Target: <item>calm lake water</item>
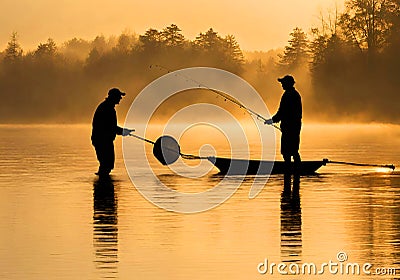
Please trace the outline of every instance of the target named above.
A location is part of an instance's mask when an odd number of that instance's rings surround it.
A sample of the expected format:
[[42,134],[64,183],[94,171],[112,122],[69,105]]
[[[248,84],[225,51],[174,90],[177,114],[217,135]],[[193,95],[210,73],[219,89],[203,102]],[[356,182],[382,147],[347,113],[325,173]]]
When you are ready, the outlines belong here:
[[[274,266],[273,273],[259,274],[257,267],[263,262],[291,265],[292,269],[305,263],[315,263],[319,271],[322,263],[337,262],[345,265],[349,263],[372,263],[371,273],[383,272],[379,268],[397,268],[400,276],[400,175],[399,171],[389,172],[378,168],[331,165],[323,166],[316,176],[301,177],[299,195],[283,193],[283,175],[272,175],[260,194],[254,200],[247,197],[255,177],[246,177],[237,191],[229,200],[214,209],[196,214],[182,214],[165,211],[148,202],[136,189],[128,177],[123,159],[121,137],[116,142],[116,165],[111,182],[99,182],[94,174],[97,169],[97,163],[93,149],[90,144],[90,126],[12,126],[2,125],[0,130],[0,279],[101,279],[106,278],[129,279],[368,279],[394,279],[395,276],[366,275],[350,276],[339,273],[333,274],[326,267],[323,275],[282,276]],[[331,160],[400,165],[400,126],[378,125],[307,125],[303,128],[301,151],[303,160],[318,160],[326,157]],[[222,179],[208,162],[204,161],[197,168],[210,171],[199,178],[188,178],[174,174],[170,169],[155,162],[151,163],[158,178],[173,189],[190,192],[211,188]],[[186,141],[182,146],[183,150],[195,153],[198,149],[197,143]],[[157,190],[157,184],[144,171],[140,180],[147,180],[149,189]],[[213,148],[220,155],[229,154],[222,145]],[[141,167],[133,155],[129,160]],[[196,167],[188,166],[192,173],[196,173]],[[347,261],[339,262],[338,258],[347,257]],[[139,146],[144,143],[131,138]]]

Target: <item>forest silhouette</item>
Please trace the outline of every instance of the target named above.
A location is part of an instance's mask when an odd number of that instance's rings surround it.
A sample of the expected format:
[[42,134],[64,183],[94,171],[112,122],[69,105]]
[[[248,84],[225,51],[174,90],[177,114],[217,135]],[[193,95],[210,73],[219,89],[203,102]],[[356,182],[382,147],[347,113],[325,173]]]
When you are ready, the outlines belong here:
[[[180,28],[174,23],[161,30],[151,29],[140,35],[124,32],[120,35],[107,37],[100,35],[92,40],[74,38],[58,45],[50,38],[32,51],[25,52],[19,42],[19,34],[13,32],[6,47],[0,54],[0,123],[67,123],[90,122],[95,107],[106,95],[109,88],[119,87],[128,93],[118,110],[122,120],[134,98],[148,83],[167,73],[150,67],[152,65],[162,65],[171,70],[200,66],[215,67],[235,73],[250,83],[262,96],[271,111],[276,109],[282,92],[275,78],[291,73],[296,79],[296,87],[302,93],[306,120],[317,121],[385,122],[398,123],[400,119],[399,101],[400,29],[400,0],[351,0],[346,2],[344,11],[321,16],[321,25],[306,32],[296,26],[289,35],[288,44],[280,50],[244,52],[233,35],[222,36],[211,28],[192,40],[185,38]],[[196,101],[196,93],[182,96],[182,102]]]

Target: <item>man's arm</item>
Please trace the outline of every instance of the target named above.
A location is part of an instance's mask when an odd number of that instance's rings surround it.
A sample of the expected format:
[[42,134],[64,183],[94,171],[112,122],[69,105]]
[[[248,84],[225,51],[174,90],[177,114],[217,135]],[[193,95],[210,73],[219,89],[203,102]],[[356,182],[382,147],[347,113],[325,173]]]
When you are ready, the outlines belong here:
[[271,119],[273,123],[277,123],[277,122],[281,121],[281,113],[279,109],[278,111]]
[[123,128],[122,128],[118,126],[116,128],[116,134],[118,135],[122,135],[123,133]]
[[135,131],[135,129],[122,128],[118,126],[117,127],[117,134],[119,135],[126,136],[130,135],[130,133]]
[[276,123],[280,121],[281,121],[282,111],[283,105],[283,101],[284,97],[282,96],[280,103],[280,105],[277,112],[272,118],[265,121],[264,124],[273,125],[271,124]]
[[276,123],[281,121],[282,120],[282,116],[284,113],[285,102],[286,98],[285,94],[284,94],[281,99],[279,107],[277,112],[272,118],[273,123]]
[[278,112],[270,119],[265,120],[264,124],[272,125],[272,124],[280,121],[281,120],[280,115],[281,115],[278,109]]

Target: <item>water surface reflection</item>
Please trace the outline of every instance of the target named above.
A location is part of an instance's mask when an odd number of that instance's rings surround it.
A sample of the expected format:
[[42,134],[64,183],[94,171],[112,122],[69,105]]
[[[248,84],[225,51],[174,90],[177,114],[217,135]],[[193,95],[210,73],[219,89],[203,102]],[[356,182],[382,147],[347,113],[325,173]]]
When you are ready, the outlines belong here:
[[107,278],[117,278],[118,274],[118,199],[115,192],[115,183],[112,178],[96,178],[93,184],[93,242],[95,253],[94,262],[101,275]]
[[291,262],[289,263],[301,262],[302,248],[302,217],[300,199],[300,176],[294,176],[293,181],[293,189],[291,185],[291,175],[284,175],[284,185],[281,197],[281,213],[280,218],[281,224],[280,228],[281,236],[281,258],[283,262]]
[[[272,175],[256,199],[249,199],[248,195],[253,184],[260,184],[257,177],[228,177],[228,182],[241,184],[233,196],[218,207],[201,213],[184,215],[166,211],[147,201],[136,189],[125,172],[120,137],[116,142],[116,167],[113,172],[114,180],[110,182],[93,181],[97,163],[90,141],[90,126],[64,126],[60,134],[60,126],[0,126],[0,238],[0,279],[101,279],[105,278],[132,279],[216,280],[225,279],[391,279],[395,277],[363,275],[351,277],[344,275],[303,276],[259,275],[257,265],[266,258],[271,262],[323,263],[335,259],[339,251],[346,251],[350,263],[372,263],[375,267],[400,267],[400,172],[377,172],[370,168],[329,165],[320,168],[318,176],[302,177],[300,193],[283,191],[284,179],[283,175]],[[379,163],[392,163],[400,167],[400,127],[372,127],[368,125],[363,129],[352,126],[346,128],[330,126],[305,127],[301,149],[304,159],[314,160],[328,157],[333,160]],[[155,173],[161,181],[173,190],[188,193],[203,192],[212,188],[224,179],[214,169],[208,175],[197,178],[184,178],[175,174],[167,168],[158,164]],[[141,173],[139,178],[161,201],[176,205],[182,202],[160,190],[160,185],[145,173]],[[132,150],[132,159],[140,172],[142,164],[134,157],[139,150]],[[184,150],[196,150],[197,146],[188,143]],[[203,203],[212,203],[215,197],[209,196]],[[228,154],[222,147],[215,147],[216,151]]]

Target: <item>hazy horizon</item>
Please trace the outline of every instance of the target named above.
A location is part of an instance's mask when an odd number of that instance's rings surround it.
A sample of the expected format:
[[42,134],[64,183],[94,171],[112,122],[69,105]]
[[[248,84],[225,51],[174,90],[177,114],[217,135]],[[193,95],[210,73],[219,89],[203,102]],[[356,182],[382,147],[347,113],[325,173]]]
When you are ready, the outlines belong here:
[[[253,87],[269,108],[271,115],[276,112],[283,91],[276,78],[289,74],[295,76],[296,86],[303,99],[303,119],[307,121],[398,123],[400,118],[398,107],[398,66],[400,62],[398,33],[400,29],[400,7],[397,1],[373,2],[376,8],[370,9],[367,2],[349,1],[343,11],[337,3],[337,15],[328,12],[331,1],[326,0],[311,4],[290,0],[263,4],[258,1],[228,5],[227,1],[219,1],[212,8],[208,0],[198,6],[190,7],[178,1],[165,3],[143,3],[132,8],[135,3],[121,1],[117,4],[99,3],[96,7],[83,5],[77,10],[73,10],[75,4],[56,6],[44,0],[26,6],[16,3],[6,2],[4,6],[11,12],[2,18],[3,28],[17,31],[8,35],[7,46],[0,53],[0,93],[3,101],[0,105],[0,122],[78,123],[90,121],[97,104],[101,102],[110,88],[117,87],[129,93],[117,111],[121,117],[126,114],[131,103],[139,92],[157,78],[175,70],[193,67],[209,67],[221,69],[238,75]],[[168,112],[199,101],[198,95],[184,94],[158,118],[164,119]],[[108,22],[122,22],[130,26],[139,26],[145,21],[145,31],[124,31],[120,33],[113,31]],[[46,36],[33,51],[27,51],[26,40],[31,40],[41,32]],[[374,31],[368,32],[369,22],[365,22],[365,14],[376,19]],[[197,15],[202,15],[201,29],[192,25],[196,23]],[[125,16],[134,11],[142,11],[139,17]],[[85,34],[90,29],[91,39],[77,39]],[[81,16],[95,10],[97,16]],[[103,24],[92,26],[97,20],[103,20]],[[22,16],[27,10],[32,10],[28,17]],[[49,22],[56,16],[60,17],[58,21]],[[110,20],[118,14],[118,21]],[[10,10],[19,11],[18,17]],[[151,69],[150,65],[163,65]],[[270,50],[277,45],[280,50]],[[200,82],[207,83],[208,76]],[[160,21],[168,23],[160,27]],[[262,51],[247,51],[251,48]],[[256,47],[256,41],[263,44]]]
[[63,3],[45,0],[31,2],[26,0],[18,1],[5,0],[2,4],[2,14],[0,22],[3,31],[0,35],[0,50],[5,48],[12,32],[18,32],[21,45],[27,50],[33,50],[41,43],[45,41],[50,37],[58,44],[75,37],[87,40],[92,40],[99,35],[110,36],[128,31],[132,33],[142,34],[149,28],[161,29],[171,24],[176,24],[181,28],[184,36],[192,40],[201,32],[212,27],[221,34],[234,34],[238,42],[244,51],[265,51],[282,47],[288,42],[288,35],[295,26],[308,30],[312,27],[319,26],[321,13],[326,14],[337,7],[340,11],[343,7],[344,0],[331,0],[305,1],[290,0],[266,2],[257,0],[238,2],[207,0],[193,6],[179,0],[175,0],[167,2],[159,1],[133,1],[121,0],[112,2],[106,1],[96,1],[95,7],[92,2],[70,1]]

